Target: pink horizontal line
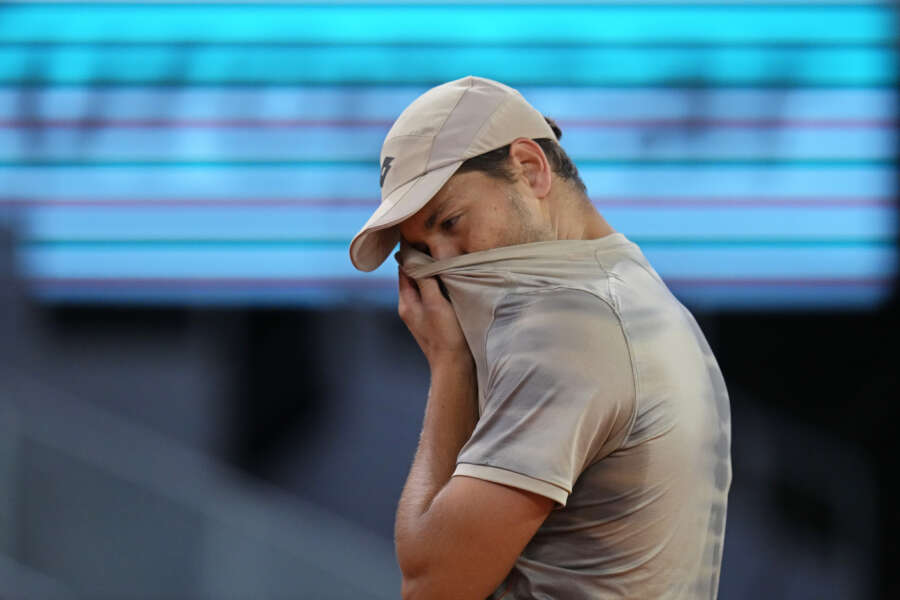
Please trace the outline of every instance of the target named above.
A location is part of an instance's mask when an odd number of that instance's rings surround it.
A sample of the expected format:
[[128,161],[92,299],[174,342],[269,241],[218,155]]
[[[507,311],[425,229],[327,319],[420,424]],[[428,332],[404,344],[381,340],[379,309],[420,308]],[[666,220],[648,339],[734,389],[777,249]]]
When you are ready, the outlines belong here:
[[0,128],[214,128],[293,128],[316,127],[350,128],[357,127],[371,127],[390,128],[392,121],[388,120],[337,120],[315,119],[57,119],[39,120],[35,119],[13,120],[0,120]]
[[[292,279],[256,278],[40,278],[28,279],[31,284],[38,287],[56,287],[67,286],[84,288],[123,287],[193,287],[216,288],[236,287],[241,288],[330,287],[353,288],[392,288],[396,286],[396,280],[387,278],[362,276],[357,278],[296,278]],[[666,283],[673,286],[764,286],[768,287],[787,286],[885,286],[893,280],[889,278],[688,278],[665,278]]]
[[[0,128],[14,129],[33,128],[306,128],[319,127],[342,128],[370,127],[389,128],[394,121],[379,119],[166,119],[93,119],[14,119],[0,120]],[[898,126],[897,119],[707,119],[690,118],[685,119],[588,119],[556,120],[562,128],[672,128],[695,127],[756,128],[824,128],[828,129],[891,128]]]
[[899,122],[895,119],[698,119],[691,118],[687,119],[605,120],[582,120],[558,121],[561,127],[608,128],[631,128],[669,127],[673,128],[690,127],[764,128],[889,128],[896,127]]
[[50,287],[69,286],[82,288],[129,287],[150,288],[154,287],[253,288],[332,287],[367,289],[372,288],[394,288],[398,283],[392,279],[365,277],[357,278],[307,278],[300,279],[250,278],[70,278],[38,278],[28,279],[29,283],[38,287]]
[[725,198],[682,198],[678,197],[664,198],[595,198],[591,199],[598,208],[611,208],[652,207],[656,208],[677,207],[745,208],[786,207],[819,208],[872,207],[887,207],[894,206],[895,200],[888,198],[802,198],[798,197],[748,198],[735,197]]
[[[27,207],[118,208],[227,208],[300,207],[351,208],[375,208],[380,201],[375,198],[271,198],[249,199],[187,198],[163,199],[139,198],[105,199],[77,198],[73,199],[25,198],[0,198],[0,207],[19,208]],[[709,197],[615,198],[595,197],[591,200],[600,208],[636,208],[651,207],[656,208],[679,207],[742,208],[790,207],[819,208],[869,207],[893,207],[897,201],[891,198],[840,197],[832,198],[777,197],[773,198]]]
[[687,287],[692,286],[765,286],[769,287],[788,286],[882,286],[892,283],[892,278],[808,278],[798,279],[776,278],[673,278],[667,277],[663,279],[670,285]]
[[78,198],[70,200],[52,199],[0,198],[0,206],[21,207],[27,206],[58,207],[157,208],[229,207],[244,208],[269,207],[357,207],[376,208],[380,199],[346,198],[275,198],[249,199],[223,199],[209,198],[171,199],[132,198],[118,199],[100,199]]

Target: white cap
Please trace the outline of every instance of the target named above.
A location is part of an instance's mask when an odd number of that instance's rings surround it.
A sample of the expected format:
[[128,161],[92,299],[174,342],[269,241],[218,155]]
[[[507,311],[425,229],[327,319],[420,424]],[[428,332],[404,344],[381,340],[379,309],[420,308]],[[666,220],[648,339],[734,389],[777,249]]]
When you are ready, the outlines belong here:
[[380,159],[382,203],[350,243],[350,258],[356,268],[363,271],[373,271],[382,263],[401,239],[395,226],[421,209],[442,187],[465,160],[506,145],[521,137],[556,139],[553,131],[541,114],[535,109],[513,88],[489,79],[470,76],[434,87],[413,101],[396,120],[383,143]]

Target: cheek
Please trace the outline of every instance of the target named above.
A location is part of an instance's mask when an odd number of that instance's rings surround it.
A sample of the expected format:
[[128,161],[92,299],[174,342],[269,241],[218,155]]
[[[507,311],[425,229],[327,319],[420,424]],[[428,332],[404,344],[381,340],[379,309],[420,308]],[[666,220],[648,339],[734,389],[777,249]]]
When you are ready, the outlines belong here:
[[460,232],[459,240],[461,252],[465,253],[478,251],[518,243],[516,234],[520,227],[521,216],[507,209],[502,201],[497,201],[470,216],[464,230]]
[[487,221],[478,224],[466,237],[465,244],[468,247],[463,251],[470,252],[484,250],[493,248],[507,244],[508,234],[508,229],[497,222]]

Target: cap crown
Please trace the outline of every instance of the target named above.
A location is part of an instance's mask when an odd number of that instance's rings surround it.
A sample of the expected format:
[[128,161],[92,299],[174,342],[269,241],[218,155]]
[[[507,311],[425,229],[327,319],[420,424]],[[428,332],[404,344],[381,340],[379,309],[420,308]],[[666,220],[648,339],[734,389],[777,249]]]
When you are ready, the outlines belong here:
[[[382,170],[382,200],[387,199],[394,190],[424,173],[505,145],[519,137],[553,137],[552,131],[537,111],[531,107],[515,89],[495,81],[478,77],[470,76],[434,87],[412,102],[400,115],[388,133],[382,148],[380,159]],[[532,114],[506,120],[499,110],[517,112],[528,111]],[[530,120],[533,124],[537,118],[537,126],[526,127]],[[526,129],[539,135],[530,136]]]

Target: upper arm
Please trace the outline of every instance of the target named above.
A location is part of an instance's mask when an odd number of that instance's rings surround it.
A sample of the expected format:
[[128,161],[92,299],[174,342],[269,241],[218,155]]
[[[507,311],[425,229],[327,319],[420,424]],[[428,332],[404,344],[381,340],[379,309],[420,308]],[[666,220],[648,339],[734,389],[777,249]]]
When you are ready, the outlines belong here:
[[493,592],[506,576],[525,547],[552,509],[553,501],[541,495],[488,481],[464,476],[454,476],[441,490],[426,513],[437,533],[428,541],[431,558],[441,569],[424,570],[420,575],[404,578],[404,598],[455,599],[471,598],[481,600]]
[[496,312],[494,325],[488,335],[486,353],[489,375],[485,395],[486,401],[473,433],[457,458],[457,472],[523,488],[550,497],[563,506],[578,477],[587,466],[618,448],[630,429],[635,409],[634,373],[625,333],[615,311],[602,300],[584,291],[566,289],[511,296]]

